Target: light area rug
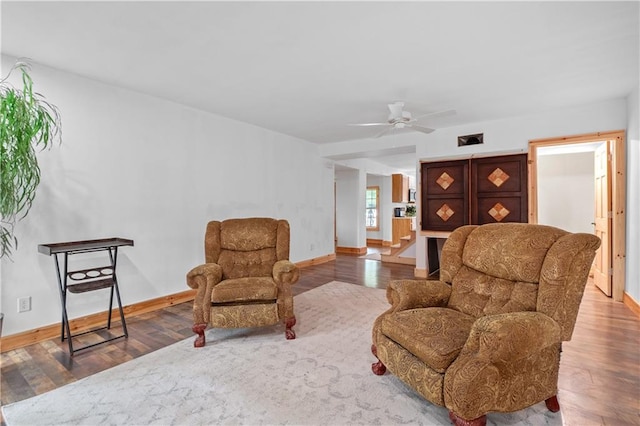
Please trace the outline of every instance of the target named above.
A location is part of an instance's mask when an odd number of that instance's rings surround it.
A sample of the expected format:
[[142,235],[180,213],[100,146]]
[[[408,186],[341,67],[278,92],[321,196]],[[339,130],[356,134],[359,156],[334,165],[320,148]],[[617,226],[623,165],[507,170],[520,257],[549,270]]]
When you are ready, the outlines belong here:
[[[340,282],[332,282],[296,296],[294,300],[297,319],[296,340],[285,340],[283,326],[232,330],[210,329],[206,332],[207,346],[195,349],[191,338],[38,396],[2,407],[4,418],[8,426],[25,425],[242,425],[450,425],[447,410],[429,403],[392,375],[375,376],[369,367],[375,360],[370,351],[372,322],[388,307],[384,291]],[[489,414],[487,424],[492,425],[562,425],[561,413],[550,413],[542,403],[528,409],[508,414]]]

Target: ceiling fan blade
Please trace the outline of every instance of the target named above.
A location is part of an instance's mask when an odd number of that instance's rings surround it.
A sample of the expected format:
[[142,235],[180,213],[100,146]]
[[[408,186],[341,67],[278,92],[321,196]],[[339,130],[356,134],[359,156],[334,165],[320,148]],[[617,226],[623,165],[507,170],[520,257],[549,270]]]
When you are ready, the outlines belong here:
[[414,130],[424,133],[428,134],[433,132],[436,130],[434,129],[415,125],[411,124],[407,124],[406,127],[408,127]]
[[374,138],[379,138],[388,133],[394,129],[394,126],[389,126],[389,127],[381,132],[374,136]]
[[348,124],[351,126],[387,126],[390,124],[388,123],[359,123],[355,124]]
[[449,116],[454,115],[456,114],[456,110],[451,109],[453,110],[447,110],[430,113],[421,115],[417,117],[414,117],[414,120],[418,120],[424,118],[431,117],[429,118],[441,117],[445,117]]

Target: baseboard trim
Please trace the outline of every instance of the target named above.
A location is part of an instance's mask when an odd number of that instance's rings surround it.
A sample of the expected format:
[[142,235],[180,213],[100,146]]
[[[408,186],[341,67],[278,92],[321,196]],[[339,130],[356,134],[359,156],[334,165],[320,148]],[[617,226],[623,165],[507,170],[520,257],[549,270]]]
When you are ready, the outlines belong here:
[[414,268],[414,275],[417,279],[418,278],[426,279],[428,275],[427,276],[427,271],[426,269],[418,268]]
[[381,257],[381,262],[392,263],[410,265],[415,266],[416,264],[416,259],[414,258],[405,257],[397,256],[382,254]]
[[[53,338],[60,337],[61,327],[61,323],[57,323],[35,329],[3,337],[0,340],[0,349],[2,353]],[[182,292],[145,301],[122,307],[126,319],[177,304],[191,301],[195,298],[196,290],[187,290]],[[106,325],[108,311],[101,312],[70,320],[69,323],[72,335],[73,334]],[[116,327],[119,323],[119,313],[116,308],[112,312]]]
[[[0,338],[0,352],[5,352],[54,338],[60,338],[61,326],[60,322],[7,336]],[[123,308],[126,319],[174,305],[194,300],[196,292],[194,289],[181,292],[125,306]],[[70,320],[70,326],[72,334],[103,326],[107,322],[108,310]],[[335,252],[325,256],[295,263],[300,268],[320,264],[335,260]],[[119,322],[119,311],[115,308],[112,312],[116,327]]]
[[346,254],[350,254],[363,255],[367,253],[367,248],[365,247],[359,247],[361,248],[353,247],[336,247],[336,253]]
[[640,318],[640,304],[630,295],[626,292],[624,292],[623,295],[623,302],[634,314]]
[[303,268],[315,265],[317,265],[325,263],[332,261],[336,259],[336,253],[332,253],[327,255],[320,257],[307,260],[298,262],[296,262],[296,264],[299,268]]

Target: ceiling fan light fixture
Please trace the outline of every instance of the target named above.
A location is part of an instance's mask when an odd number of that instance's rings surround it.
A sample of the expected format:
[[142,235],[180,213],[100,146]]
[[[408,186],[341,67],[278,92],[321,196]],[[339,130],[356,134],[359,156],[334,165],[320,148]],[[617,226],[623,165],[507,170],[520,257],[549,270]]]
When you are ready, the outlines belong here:
[[388,106],[390,113],[389,118],[392,119],[402,118],[404,103],[402,102],[397,102],[393,104],[388,104]]
[[384,126],[387,128],[373,137],[376,138],[380,137],[395,129],[411,129],[423,133],[432,133],[435,129],[418,125],[418,119],[425,117],[446,116],[455,114],[455,110],[451,110],[441,111],[419,116],[417,118],[413,118],[411,113],[403,110],[404,104],[403,102],[396,102],[392,104],[388,104],[388,108],[390,112],[387,122],[375,123],[370,123],[350,124],[356,126]]
[[395,124],[399,122],[411,122],[412,120],[412,116],[410,112],[406,111],[401,111],[401,114],[396,115],[392,113],[388,117],[388,122],[391,124]]

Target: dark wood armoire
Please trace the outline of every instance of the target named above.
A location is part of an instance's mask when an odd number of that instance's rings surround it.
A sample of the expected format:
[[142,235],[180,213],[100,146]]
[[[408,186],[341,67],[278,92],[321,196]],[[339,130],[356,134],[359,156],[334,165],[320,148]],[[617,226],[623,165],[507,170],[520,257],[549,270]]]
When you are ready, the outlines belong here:
[[420,229],[427,232],[427,276],[439,270],[439,252],[437,238],[443,238],[451,231],[463,225],[505,222],[528,222],[527,154],[476,158],[452,161],[426,162],[421,163],[421,220]]
[[421,163],[421,230],[426,231],[451,231],[462,225],[471,224],[481,224],[501,222],[528,222],[527,173],[527,154],[476,158],[451,161]]

